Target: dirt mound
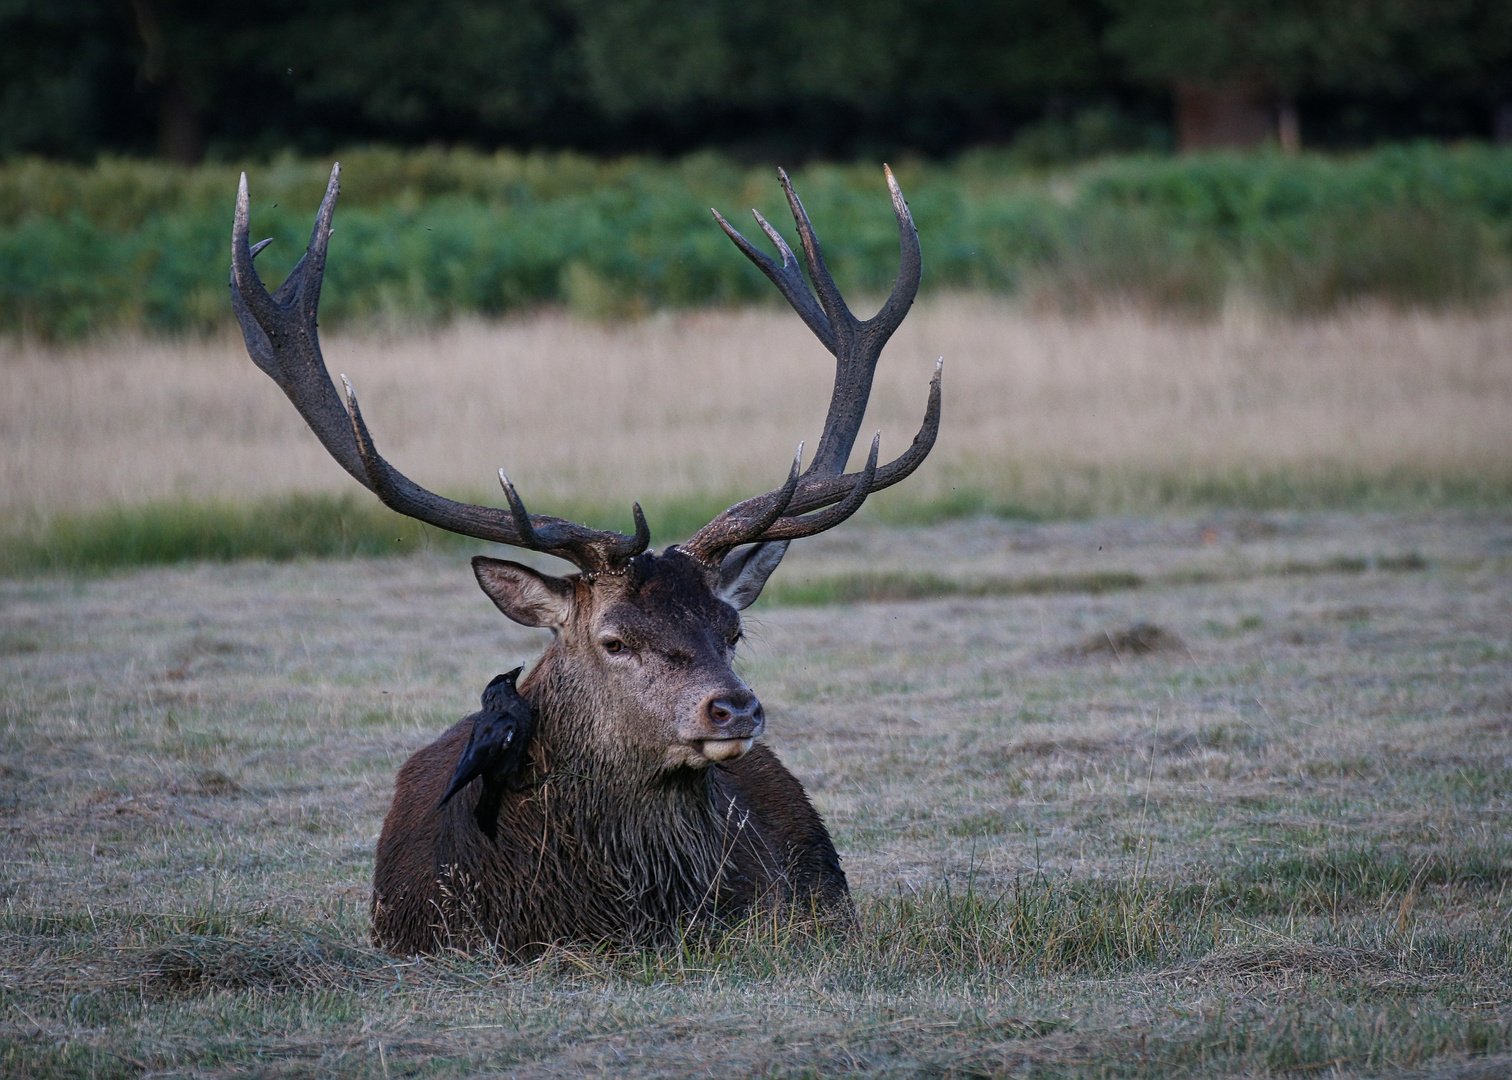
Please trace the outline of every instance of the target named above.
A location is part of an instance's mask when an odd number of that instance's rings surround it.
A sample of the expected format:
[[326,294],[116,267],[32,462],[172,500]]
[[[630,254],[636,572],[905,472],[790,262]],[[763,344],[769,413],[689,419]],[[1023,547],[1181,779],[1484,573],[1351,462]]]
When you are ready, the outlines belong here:
[[1090,636],[1066,651],[1071,658],[1110,656],[1119,659],[1176,653],[1185,655],[1188,651],[1186,645],[1176,634],[1154,623],[1141,620],[1119,630],[1104,630]]
[[169,789],[173,794],[208,797],[220,797],[238,794],[244,790],[241,784],[223,772],[213,769],[197,772],[191,777],[179,779],[170,785]]

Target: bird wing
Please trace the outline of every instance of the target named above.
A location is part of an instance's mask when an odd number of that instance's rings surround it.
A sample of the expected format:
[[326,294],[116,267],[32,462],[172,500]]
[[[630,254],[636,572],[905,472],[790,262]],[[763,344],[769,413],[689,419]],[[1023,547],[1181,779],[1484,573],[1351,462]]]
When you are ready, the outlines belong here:
[[474,714],[472,732],[460,759],[448,790],[438,804],[438,808],[445,805],[456,793],[477,777],[491,774],[500,765],[516,736],[518,724],[515,718],[507,714],[481,712]]

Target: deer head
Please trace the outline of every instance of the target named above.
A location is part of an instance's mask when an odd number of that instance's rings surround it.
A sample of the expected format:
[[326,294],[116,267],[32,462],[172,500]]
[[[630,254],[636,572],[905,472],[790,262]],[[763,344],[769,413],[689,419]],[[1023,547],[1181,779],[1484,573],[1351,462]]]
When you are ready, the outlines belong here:
[[770,278],[836,360],[836,377],[826,420],[812,462],[803,470],[801,443],[785,484],[728,508],[686,542],[649,554],[649,531],[639,504],[634,505],[634,535],[590,529],[555,517],[530,514],[503,469],[499,474],[506,505],[502,508],[454,502],[422,488],[396,470],[378,453],[346,376],[344,401],[330,378],[319,347],[316,316],[341,171],[333,169],[306,254],[271,296],[258,278],[253,259],[270,241],[250,245],[247,179],[242,175],[233,229],[231,298],[251,359],[281,387],[336,462],[394,511],[455,533],[561,557],[577,566],[580,573],[557,578],[515,563],[479,556],[472,561],[479,584],[504,614],[519,623],[552,630],[555,639],[521,687],[537,708],[541,743],[643,776],[734,759],[745,753],[765,728],[761,704],[730,666],[742,631],[739,612],[754,602],[792,540],[817,534],[853,516],[869,494],[904,479],[920,465],[934,444],[940,420],[940,366],[936,365],[923,424],[907,451],[888,464],[878,465],[880,435],[873,439],[865,466],[859,473],[844,473],[862,421],[881,349],[906,315],[920,285],[921,259],[916,229],[892,172],[885,172],[900,233],[901,267],[892,294],[873,319],[855,319],[828,273],[813,228],[785,173],[778,174],[794,216],[812,289],[783,237],[758,212],[755,219],[780,253],[780,264],[753,246],[715,211],[714,217],[739,248]]

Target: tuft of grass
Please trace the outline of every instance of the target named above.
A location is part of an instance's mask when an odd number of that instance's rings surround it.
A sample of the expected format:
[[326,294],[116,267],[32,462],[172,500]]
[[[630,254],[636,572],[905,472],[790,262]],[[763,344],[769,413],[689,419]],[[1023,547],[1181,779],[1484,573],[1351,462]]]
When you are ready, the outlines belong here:
[[324,935],[305,932],[297,936],[265,932],[235,935],[178,934],[165,943],[132,951],[125,959],[127,978],[137,981],[141,992],[155,996],[199,996],[215,990],[285,992],[375,989],[393,986],[397,980],[392,957]]
[[[185,562],[257,559],[280,561],[298,558],[400,557],[437,549],[486,550],[487,543],[434,528],[388,510],[367,493],[296,493],[242,503],[177,500],[63,515],[0,538],[0,576],[89,573]],[[648,508],[654,543],[665,544],[686,537],[739,497],[716,497],[672,499]],[[557,515],[627,531],[634,527],[630,513],[593,506],[565,507],[552,506]]]
[[952,596],[972,596],[1043,595],[1061,593],[1099,594],[1140,588],[1145,582],[1139,574],[1123,571],[1094,571],[1079,573],[1051,574],[1009,579],[956,580],[929,573],[848,573],[800,581],[775,580],[763,591],[762,600],[773,606],[819,606],[850,603],[929,599]]
[[423,550],[432,545],[455,546],[459,538],[391,512],[369,497],[355,495],[298,494],[243,504],[181,501],[112,508],[90,513],[62,515],[28,532],[0,539],[0,572],[12,574],[89,572],[190,561],[253,559],[285,560],[299,557],[384,556]]
[[1343,845],[1319,851],[1284,855],[1234,867],[1197,889],[1188,885],[1187,902],[1250,917],[1337,915],[1366,908],[1395,912],[1416,893],[1426,890],[1443,897],[1502,896],[1512,884],[1512,843],[1504,842],[1460,846],[1415,854],[1374,844]]

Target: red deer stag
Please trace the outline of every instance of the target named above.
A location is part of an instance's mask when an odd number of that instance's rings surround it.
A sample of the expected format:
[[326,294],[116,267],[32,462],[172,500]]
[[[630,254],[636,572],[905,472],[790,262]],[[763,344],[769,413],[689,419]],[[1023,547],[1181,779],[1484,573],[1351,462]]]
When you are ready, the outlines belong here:
[[879,312],[866,322],[852,316],[827,270],[814,231],[785,174],[778,174],[797,225],[812,292],[781,234],[756,214],[782,262],[758,250],[715,212],[719,225],[777,287],[837,361],[832,397],[813,461],[800,473],[802,446],[784,485],[726,509],[687,541],[652,554],[644,515],[634,506],[635,536],[589,529],[558,518],[528,513],[512,483],[500,472],[507,509],[465,504],[439,497],[399,473],[376,450],[349,382],[344,405],[325,367],[317,337],[317,309],[338,187],[339,165],[332,172],[306,254],[275,293],[265,291],[252,259],[269,241],[251,246],[246,176],[239,190],[233,236],[231,298],[252,360],[277,382],[335,460],[388,507],[441,529],[568,559],[581,572],[557,578],[516,563],[480,556],[471,561],[482,590],[512,621],[553,631],[551,644],[518,687],[534,711],[533,735],[521,781],[500,796],[496,829],[488,836],[473,818],[483,784],[476,780],[439,806],[469,737],[472,717],[453,727],[402,766],[377,850],[371,913],[373,940],[395,954],[492,945],[519,956],[554,942],[654,945],[685,929],[774,908],[843,916],[851,909],[847,883],[828,832],[799,783],[762,743],[763,706],[731,668],[742,625],[738,612],[753,603],[792,540],[817,534],[851,517],[869,494],[906,478],[921,464],[936,440],[940,413],[940,367],[936,366],[923,425],[906,453],[879,466],[877,438],[860,473],[843,472],[862,421],[880,352],[911,307],[921,276],[917,231],[890,169],[886,176],[900,233],[901,264],[895,288]]

